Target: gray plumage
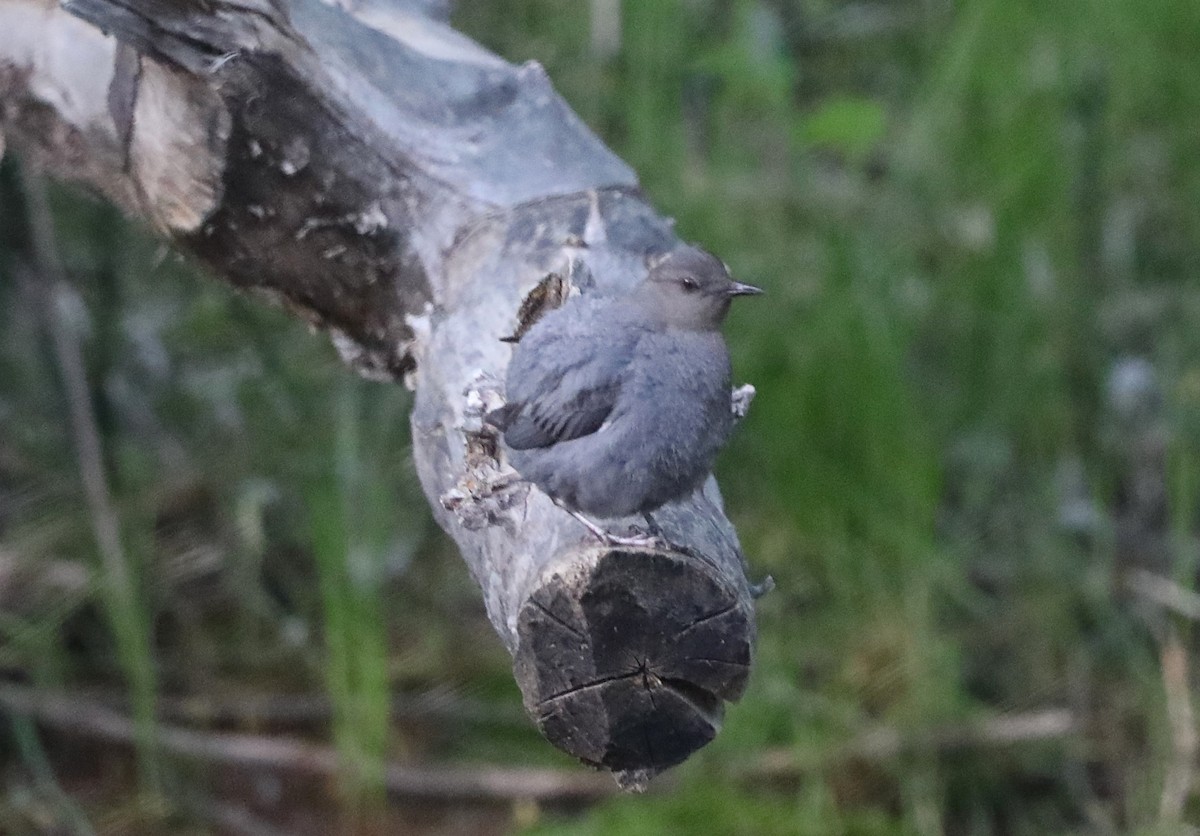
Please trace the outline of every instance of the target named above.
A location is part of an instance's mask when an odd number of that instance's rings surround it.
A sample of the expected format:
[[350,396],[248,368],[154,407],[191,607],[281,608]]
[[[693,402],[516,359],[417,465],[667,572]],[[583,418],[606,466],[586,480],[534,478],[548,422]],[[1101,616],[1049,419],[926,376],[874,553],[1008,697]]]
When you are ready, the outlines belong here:
[[572,510],[607,518],[645,513],[691,493],[704,481],[733,427],[730,360],[720,329],[733,296],[758,293],[758,289],[732,281],[720,260],[696,247],[676,250],[655,266],[637,289],[621,295],[591,294],[575,298],[543,317],[521,338],[507,370],[506,405],[487,416],[502,431],[510,462],[520,475]]

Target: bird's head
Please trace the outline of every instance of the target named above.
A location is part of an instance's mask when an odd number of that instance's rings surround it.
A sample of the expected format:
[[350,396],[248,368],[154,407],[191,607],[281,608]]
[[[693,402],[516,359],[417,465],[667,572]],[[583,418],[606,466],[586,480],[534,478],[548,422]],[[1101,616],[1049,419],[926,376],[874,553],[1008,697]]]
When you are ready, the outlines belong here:
[[761,294],[760,288],[733,280],[723,262],[711,254],[696,247],[688,246],[674,250],[653,265],[646,279],[638,289],[639,302],[666,325],[683,329],[701,331],[719,329],[730,307],[732,299],[737,296]]

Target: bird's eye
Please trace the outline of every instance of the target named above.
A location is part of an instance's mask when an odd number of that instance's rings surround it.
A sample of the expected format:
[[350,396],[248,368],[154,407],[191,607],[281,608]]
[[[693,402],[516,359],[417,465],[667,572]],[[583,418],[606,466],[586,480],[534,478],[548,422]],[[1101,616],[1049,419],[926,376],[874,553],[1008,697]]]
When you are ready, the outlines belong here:
[[698,285],[695,280],[690,277],[685,277],[680,281],[685,291],[691,292],[698,289]]

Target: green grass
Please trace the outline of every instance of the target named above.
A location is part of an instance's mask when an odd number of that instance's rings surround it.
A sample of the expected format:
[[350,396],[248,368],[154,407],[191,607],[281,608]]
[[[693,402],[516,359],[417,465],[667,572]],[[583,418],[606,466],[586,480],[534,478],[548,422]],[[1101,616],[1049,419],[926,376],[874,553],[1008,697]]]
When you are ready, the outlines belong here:
[[348,379],[337,386],[331,455],[326,473],[309,488],[308,503],[324,627],[327,686],[334,703],[333,737],[344,763],[345,791],[355,805],[381,804],[383,797],[383,763],[388,750],[390,709],[388,637],[386,631],[383,594],[387,560],[398,547],[395,530],[397,495],[388,489],[389,474],[384,465],[395,447],[404,450],[405,444],[397,429],[404,426],[403,399],[378,397],[379,387]]

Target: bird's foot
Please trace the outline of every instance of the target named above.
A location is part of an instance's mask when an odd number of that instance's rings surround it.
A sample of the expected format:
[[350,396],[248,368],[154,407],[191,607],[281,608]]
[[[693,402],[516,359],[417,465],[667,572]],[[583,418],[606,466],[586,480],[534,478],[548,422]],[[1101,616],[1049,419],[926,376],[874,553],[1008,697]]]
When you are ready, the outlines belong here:
[[629,541],[629,545],[640,543],[651,548],[679,550],[678,545],[671,542],[650,512],[642,512],[646,525],[645,529],[637,525],[629,525],[628,534],[623,538]]
[[626,535],[613,534],[586,516],[556,501],[554,502],[573,517],[606,546],[618,546],[622,547],[660,549],[669,548],[671,544],[659,533],[653,532],[645,532],[635,527]]
[[[649,534],[656,541],[655,548],[678,552],[694,558],[702,558],[701,554],[691,546],[683,543],[677,542],[669,538],[650,512],[643,512],[642,515],[646,523]],[[641,534],[643,530],[636,526],[631,526],[631,531]]]
[[701,556],[699,552],[690,546],[670,539],[649,511],[641,513],[646,523],[645,529],[635,524],[628,527],[628,534],[623,537],[608,535],[616,544],[678,552],[696,558]]
[[608,545],[665,550],[675,548],[660,532],[646,531],[637,526],[630,526],[627,533],[623,535],[616,535],[605,531],[604,538]]

